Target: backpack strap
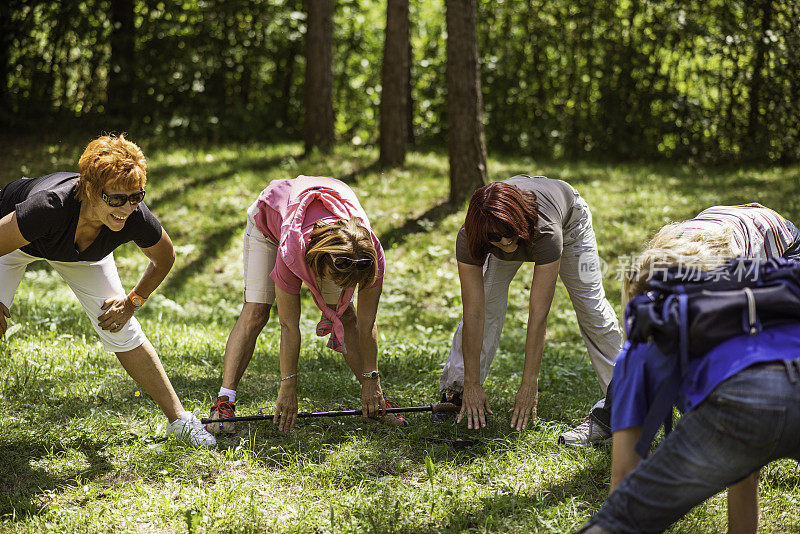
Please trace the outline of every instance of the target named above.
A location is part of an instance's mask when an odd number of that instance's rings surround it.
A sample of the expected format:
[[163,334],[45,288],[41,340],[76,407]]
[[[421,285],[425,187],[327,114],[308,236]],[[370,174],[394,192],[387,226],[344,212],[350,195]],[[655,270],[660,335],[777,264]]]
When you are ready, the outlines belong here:
[[681,380],[681,375],[676,362],[671,371],[661,384],[650,406],[642,424],[642,434],[635,446],[635,450],[640,457],[645,458],[647,455],[655,435],[663,424],[667,433],[672,429],[672,410],[677,398]]
[[683,376],[688,368],[689,352],[689,329],[688,302],[689,295],[682,293],[677,296],[678,302],[678,323],[679,337],[680,375]]
[[747,305],[742,314],[742,323],[743,331],[747,333],[751,336],[754,336],[761,332],[763,328],[757,312],[755,295],[750,287],[744,287],[743,292],[745,296]]

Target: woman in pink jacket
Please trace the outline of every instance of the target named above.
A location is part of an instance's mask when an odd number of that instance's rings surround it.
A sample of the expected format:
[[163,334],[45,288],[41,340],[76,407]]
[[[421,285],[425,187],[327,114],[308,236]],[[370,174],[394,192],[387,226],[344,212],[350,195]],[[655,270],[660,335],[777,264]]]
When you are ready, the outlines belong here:
[[[296,391],[301,334],[299,329],[301,284],[306,284],[322,316],[315,333],[320,336],[331,334],[327,347],[342,353],[360,384],[363,416],[398,425],[407,424],[401,416],[385,416],[386,401],[381,388],[377,360],[377,332],[375,320],[382,287],[385,265],[383,249],[353,191],[345,184],[333,178],[302,176],[296,178],[272,181],[247,212],[247,224],[244,237],[244,303],[242,311],[228,339],[225,351],[222,387],[211,409],[211,419],[234,417],[236,388],[253,354],[257,337],[268,321],[272,304],[277,301],[281,330],[280,353],[280,386],[275,412],[275,420],[281,431],[291,430],[295,423],[298,407]],[[235,432],[233,423],[213,423],[206,426],[210,432]],[[358,286],[357,312],[351,301]]]

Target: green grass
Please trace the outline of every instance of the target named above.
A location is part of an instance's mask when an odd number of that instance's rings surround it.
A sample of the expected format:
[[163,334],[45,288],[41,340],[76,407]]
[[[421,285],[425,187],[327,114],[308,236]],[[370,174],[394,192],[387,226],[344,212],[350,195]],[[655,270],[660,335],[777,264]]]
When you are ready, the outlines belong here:
[[[609,449],[585,450],[557,447],[556,436],[576,423],[600,394],[565,289],[559,284],[550,317],[540,386],[539,423],[522,433],[510,430],[507,415],[521,377],[528,290],[532,268],[526,265],[512,285],[504,335],[486,387],[496,414],[483,431],[470,432],[464,426],[432,425],[425,415],[409,416],[412,426],[403,430],[365,423],[358,418],[302,421],[292,433],[283,436],[268,424],[245,424],[215,450],[198,449],[162,438],[165,418],[99,343],[70,290],[48,267],[30,267],[11,310],[14,333],[0,342],[0,531],[20,532],[568,532],[580,526],[603,502],[609,482]],[[242,302],[241,236],[244,210],[270,180],[305,174],[346,178],[358,194],[378,234],[387,244],[387,273],[379,317],[380,362],[385,391],[401,404],[426,404],[438,397],[438,375],[460,314],[460,298],[453,247],[465,210],[433,209],[447,197],[447,157],[440,153],[412,153],[405,169],[382,172],[375,167],[376,151],[339,147],[333,155],[302,158],[300,145],[250,145],[193,147],[143,146],[149,158],[148,202],[176,243],[178,259],[169,277],[138,315],[187,408],[205,412],[220,383],[222,351]],[[618,268],[665,222],[689,217],[710,204],[758,201],[800,221],[800,168],[716,170],[671,164],[609,164],[504,158],[489,160],[492,180],[523,172],[542,174],[570,181],[591,204],[601,256],[608,262],[606,289],[612,303],[619,308]],[[319,314],[305,294],[298,393],[301,410],[348,408],[360,405],[358,386],[341,357],[325,348],[325,340],[312,335]],[[240,386],[237,407],[240,414],[271,413],[277,393],[279,325],[274,315],[259,339],[256,354]],[[800,473],[795,463],[780,462],[766,469],[761,487],[763,532],[792,532],[800,529]],[[20,140],[8,147],[0,167],[0,182],[73,168],[85,139],[56,144]],[[671,532],[724,532],[725,499],[719,495],[691,512]],[[115,255],[124,284],[131,288],[147,262],[134,246],[124,246]],[[478,438],[480,445],[462,452],[427,441],[426,437]]]

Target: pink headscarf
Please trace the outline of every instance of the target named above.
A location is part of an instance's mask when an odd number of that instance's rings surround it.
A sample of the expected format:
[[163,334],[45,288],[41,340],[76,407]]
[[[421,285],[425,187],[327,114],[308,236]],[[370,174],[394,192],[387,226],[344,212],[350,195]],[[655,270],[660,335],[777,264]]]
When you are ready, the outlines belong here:
[[268,235],[265,208],[270,208],[280,215],[281,223],[278,247],[278,254],[290,271],[302,280],[310,290],[314,301],[324,315],[317,326],[317,335],[322,336],[332,334],[327,347],[342,353],[347,352],[344,340],[344,331],[340,318],[347,308],[355,292],[355,288],[344,288],[340,296],[335,310],[328,307],[317,284],[316,275],[306,263],[305,258],[307,243],[303,234],[303,226],[306,210],[313,201],[319,200],[333,216],[343,219],[348,219],[355,215],[369,231],[377,251],[381,245],[371,228],[366,214],[351,189],[341,181],[332,178],[305,176],[301,175],[294,179],[272,181],[258,199],[259,212],[255,217],[256,226],[264,233]]

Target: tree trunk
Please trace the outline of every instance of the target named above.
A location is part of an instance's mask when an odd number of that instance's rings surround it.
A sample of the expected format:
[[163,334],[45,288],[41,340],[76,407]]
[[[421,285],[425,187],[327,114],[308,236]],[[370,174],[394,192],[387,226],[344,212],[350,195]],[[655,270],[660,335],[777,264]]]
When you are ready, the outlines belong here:
[[329,152],[334,142],[334,114],[332,101],[333,83],[332,61],[333,39],[333,16],[334,4],[333,0],[307,0],[306,63],[305,90],[304,98],[305,104],[305,151],[309,152],[316,147],[325,152]]
[[291,41],[287,46],[286,56],[282,64],[281,70],[283,74],[279,90],[280,96],[278,106],[278,122],[275,124],[280,128],[288,128],[292,118],[291,114],[292,106],[292,90],[294,83],[296,60],[300,52],[299,42]]
[[482,103],[476,29],[476,0],[446,0],[447,54],[446,64],[447,80],[447,141],[450,169],[450,203],[459,204],[471,196],[475,189],[485,184],[487,179],[486,160],[486,151],[481,114]]
[[107,110],[113,117],[128,118],[132,116],[134,69],[135,53],[134,0],[111,0],[112,31],[110,40],[111,44],[111,52],[107,96]]
[[414,111],[412,91],[412,73],[413,53],[411,43],[409,38],[408,43],[408,63],[406,88],[407,102],[406,111],[407,115],[406,119],[407,139],[408,144],[413,147],[416,143],[414,132]]
[[0,8],[0,126],[5,126],[12,115],[8,89],[10,72],[9,63],[10,53],[12,40],[14,36],[13,29],[11,24],[13,7],[9,3],[4,3]]
[[407,136],[408,81],[409,63],[409,0],[388,0],[387,5],[387,17],[382,68],[382,89],[380,107],[380,155],[379,160],[381,165],[387,167],[403,166],[405,160]]
[[761,92],[764,82],[763,69],[768,49],[769,38],[768,34],[772,21],[773,11],[772,0],[763,0],[757,3],[761,19],[760,30],[756,40],[749,93],[749,106],[747,132],[744,146],[749,146],[750,157],[757,159],[764,155],[765,149],[765,141],[762,129],[760,108]]

